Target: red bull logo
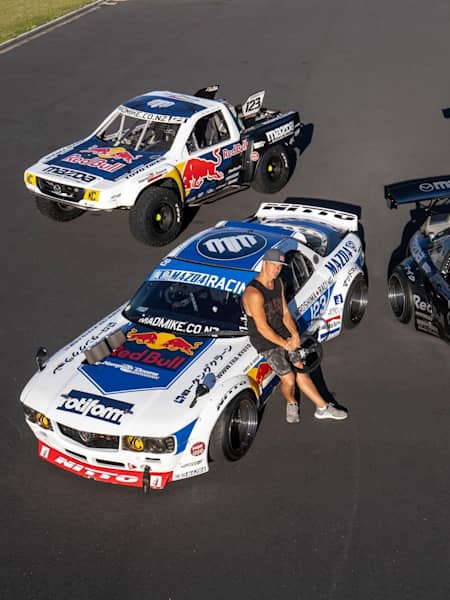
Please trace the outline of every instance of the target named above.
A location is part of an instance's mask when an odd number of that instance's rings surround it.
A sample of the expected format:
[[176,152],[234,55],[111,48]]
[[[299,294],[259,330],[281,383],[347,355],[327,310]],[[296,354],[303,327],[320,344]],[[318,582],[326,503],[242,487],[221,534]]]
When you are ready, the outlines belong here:
[[186,190],[195,190],[201,188],[205,181],[219,181],[224,178],[224,174],[216,169],[222,164],[222,157],[220,153],[220,148],[213,151],[216,160],[210,160],[199,158],[193,158],[186,162],[182,176],[184,186]]
[[266,362],[261,362],[258,366],[252,369],[248,372],[248,376],[252,384],[256,384],[258,387],[262,385],[267,376],[271,374],[273,370],[270,365]]
[[94,154],[99,157],[103,159],[112,159],[121,160],[130,165],[133,161],[138,159],[142,157],[142,155],[134,155],[127,150],[123,147],[99,147],[94,145],[87,149],[81,151],[81,153],[89,153]]
[[189,356],[193,356],[195,351],[204,343],[199,341],[192,344],[188,342],[183,338],[170,333],[142,332],[138,332],[137,328],[132,328],[127,335],[127,340],[132,341],[138,344],[142,344],[151,349],[161,350],[178,351],[183,353]]

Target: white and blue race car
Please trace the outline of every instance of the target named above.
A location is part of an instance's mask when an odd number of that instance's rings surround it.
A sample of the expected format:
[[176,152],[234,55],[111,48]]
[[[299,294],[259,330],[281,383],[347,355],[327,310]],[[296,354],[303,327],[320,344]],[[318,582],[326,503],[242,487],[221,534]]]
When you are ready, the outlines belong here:
[[48,359],[42,347],[36,356],[39,368],[21,394],[26,421],[39,441],[39,456],[54,465],[78,475],[99,481],[162,490],[169,482],[206,473],[211,461],[237,460],[248,451],[256,434],[260,412],[278,381],[267,362],[258,355],[249,342],[240,298],[247,284],[256,276],[266,249],[277,248],[285,253],[287,264],[282,273],[287,301],[302,334],[313,332],[319,342],[336,337],[344,327],[351,328],[362,319],[367,303],[367,287],[363,272],[364,255],[355,214],[297,204],[265,203],[247,221],[225,221],[195,236],[171,251],[149,275],[132,299]]

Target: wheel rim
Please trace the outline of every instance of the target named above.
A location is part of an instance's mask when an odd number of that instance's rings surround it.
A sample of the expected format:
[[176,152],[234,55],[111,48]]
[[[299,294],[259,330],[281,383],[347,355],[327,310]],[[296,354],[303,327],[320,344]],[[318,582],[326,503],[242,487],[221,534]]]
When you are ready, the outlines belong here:
[[169,231],[172,227],[175,219],[175,212],[171,206],[167,204],[163,203],[153,212],[152,221],[155,228],[161,233],[165,233]]
[[368,301],[368,292],[367,287],[364,281],[360,281],[360,282],[356,287],[352,298],[350,304],[350,318],[351,322],[355,324],[359,323],[362,319],[364,315]]
[[240,455],[244,454],[251,444],[255,436],[258,424],[257,413],[253,401],[247,398],[242,398],[231,415],[229,422],[227,440],[230,451],[235,455]]
[[282,162],[280,158],[272,157],[267,165],[266,171],[268,176],[271,181],[278,181],[282,173]]
[[406,301],[405,294],[403,287],[400,280],[394,275],[390,279],[388,287],[388,296],[391,307],[396,317],[400,317],[404,314]]

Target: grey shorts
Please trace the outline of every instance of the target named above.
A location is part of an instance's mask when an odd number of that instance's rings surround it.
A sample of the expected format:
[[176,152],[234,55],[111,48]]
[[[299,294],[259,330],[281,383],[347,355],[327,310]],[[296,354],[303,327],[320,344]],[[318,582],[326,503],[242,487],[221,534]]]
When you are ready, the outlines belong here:
[[277,347],[260,353],[267,361],[272,368],[276,375],[281,376],[285,375],[293,370],[292,365],[301,362],[301,354],[299,350],[286,352],[282,347]]

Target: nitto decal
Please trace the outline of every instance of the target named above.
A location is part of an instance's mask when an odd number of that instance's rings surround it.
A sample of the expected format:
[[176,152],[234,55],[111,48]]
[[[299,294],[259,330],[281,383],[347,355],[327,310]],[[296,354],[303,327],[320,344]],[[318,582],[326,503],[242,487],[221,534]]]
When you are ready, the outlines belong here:
[[340,249],[331,257],[327,263],[325,263],[325,267],[330,271],[332,275],[336,276],[339,271],[349,262],[355,252],[357,252],[357,248],[352,240],[348,240],[341,249]]
[[80,462],[73,458],[65,455],[39,442],[39,447],[38,451],[41,458],[56,466],[86,478],[98,481],[139,487],[142,483],[142,472],[120,471],[108,468],[103,468],[93,467],[87,464]]
[[419,190],[423,192],[431,192],[435,190],[439,191],[444,190],[449,190],[450,188],[450,180],[441,180],[443,181],[427,182],[421,183],[419,186]]
[[137,328],[132,328],[127,335],[127,339],[138,344],[144,344],[146,347],[151,348],[181,352],[189,356],[193,356],[196,350],[204,344],[200,340],[192,344],[182,338],[169,333],[143,332],[138,332]]
[[191,446],[190,453],[194,456],[198,456],[202,455],[206,448],[206,447],[205,443],[200,441],[201,442],[197,442]]
[[266,239],[261,235],[254,233],[231,233],[218,236],[213,234],[201,240],[197,244],[197,250],[203,257],[223,260],[231,260],[251,256],[264,248],[267,243]]
[[45,173],[67,177],[75,180],[84,182],[85,183],[89,183],[95,180],[96,178],[95,176],[80,172],[70,169],[62,167],[53,166],[49,166],[42,170]]
[[226,277],[220,277],[217,275],[213,275],[206,273],[176,270],[163,270],[157,269],[151,275],[149,281],[168,281],[188,283],[225,291],[237,294],[242,294],[246,286],[245,282]]
[[123,416],[132,413],[133,404],[89,393],[76,390],[72,390],[69,394],[62,395],[63,401],[57,406],[57,410],[61,410],[82,416],[85,416],[101,420],[113,424],[120,425]]
[[209,160],[201,158],[192,158],[186,162],[182,175],[183,183],[186,190],[197,189],[201,188],[205,180],[210,181],[221,181],[224,177],[223,172],[217,170],[223,161],[220,153],[220,149],[217,149],[212,152],[216,160]]

